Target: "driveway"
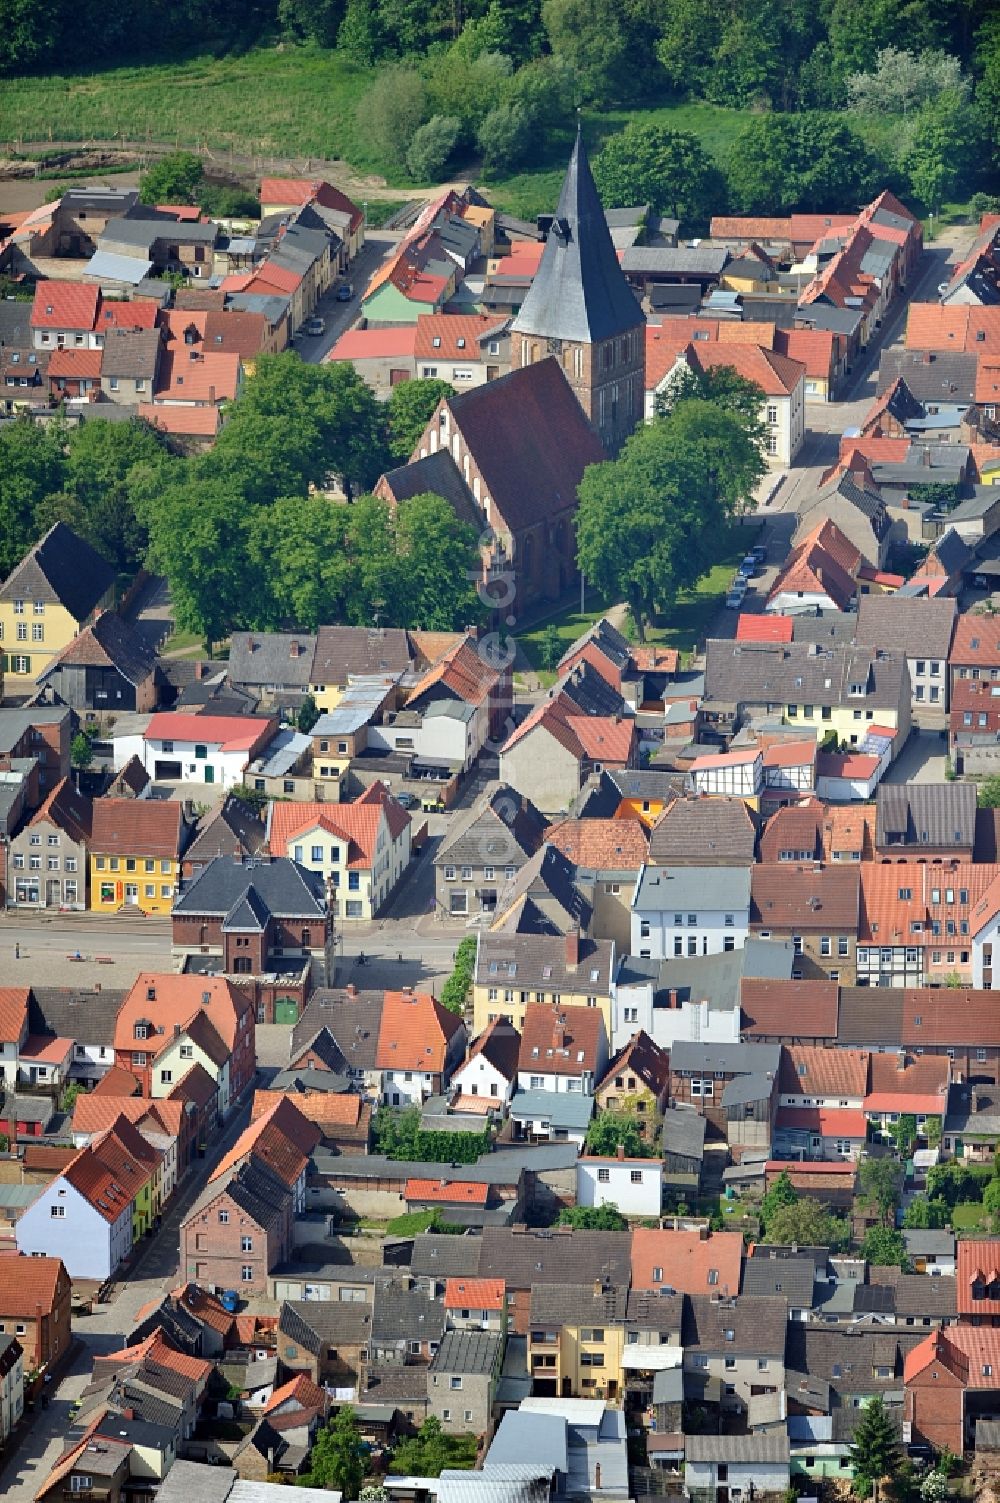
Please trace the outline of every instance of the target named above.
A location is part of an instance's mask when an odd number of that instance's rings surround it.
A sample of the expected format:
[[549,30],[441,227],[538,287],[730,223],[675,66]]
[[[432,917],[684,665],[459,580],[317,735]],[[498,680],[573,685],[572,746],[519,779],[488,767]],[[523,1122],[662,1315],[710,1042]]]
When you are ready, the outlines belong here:
[[884,777],[883,782],[896,784],[910,781],[920,783],[939,783],[945,781],[945,768],[947,749],[947,738],[942,732],[914,727],[905,746]]

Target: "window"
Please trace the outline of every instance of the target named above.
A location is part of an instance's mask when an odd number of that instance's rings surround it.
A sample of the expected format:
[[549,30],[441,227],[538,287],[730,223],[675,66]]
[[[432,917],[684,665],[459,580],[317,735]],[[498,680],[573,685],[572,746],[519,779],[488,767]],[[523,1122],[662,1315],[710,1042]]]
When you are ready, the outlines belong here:
[[92,1479],[90,1475],[76,1474],[70,1475],[70,1492],[89,1492],[92,1488]]
[[65,1206],[60,1204],[54,1204],[50,1206],[50,1217],[56,1219],[65,1219]]
[[605,1167],[598,1168],[598,1183],[610,1183],[610,1170]]
[[229,1214],[228,1210],[220,1210],[218,1214],[218,1219],[221,1224],[227,1224],[229,1221]]
[[165,1069],[161,1069],[160,1074],[161,1084],[172,1084],[172,1071]]
[[241,1237],[241,1251],[245,1253],[249,1253],[253,1251],[253,1240],[251,1236],[245,1235]]
[[630,1182],[633,1184],[641,1184],[643,1181],[643,1174],[641,1170],[632,1170],[630,1173]]
[[254,1271],[252,1266],[248,1265],[243,1265],[241,1269],[241,1282],[252,1282],[254,1277]]
[[455,1375],[451,1375],[449,1385],[451,1390],[461,1390],[463,1386],[463,1380],[461,1376]]

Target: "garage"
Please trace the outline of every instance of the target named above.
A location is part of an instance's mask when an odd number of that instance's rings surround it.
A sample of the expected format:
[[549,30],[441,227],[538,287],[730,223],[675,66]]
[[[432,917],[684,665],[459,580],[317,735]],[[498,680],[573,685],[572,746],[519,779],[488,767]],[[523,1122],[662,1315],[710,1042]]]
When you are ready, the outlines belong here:
[[154,781],[182,781],[182,765],[180,761],[157,759],[154,765]]

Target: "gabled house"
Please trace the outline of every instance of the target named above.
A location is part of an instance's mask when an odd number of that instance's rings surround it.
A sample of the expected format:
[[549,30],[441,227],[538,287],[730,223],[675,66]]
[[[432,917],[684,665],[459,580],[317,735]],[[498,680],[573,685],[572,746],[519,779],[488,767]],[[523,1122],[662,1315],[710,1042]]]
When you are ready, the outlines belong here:
[[411,858],[411,818],[381,783],[375,782],[355,802],[337,805],[276,802],[270,804],[267,827],[269,848],[273,857],[291,857],[297,865],[325,880],[330,892],[331,912],[344,919],[370,920],[380,911],[406,872]]
[[181,802],[105,797],[94,802],[88,846],[91,911],[109,913],[132,909],[149,914],[170,914],[180,878],[180,861],[191,832]]
[[743,948],[750,924],[751,867],[734,866],[645,866],[640,873],[632,903],[631,953],[648,959],[716,954]]
[[8,844],[8,907],[85,910],[87,906],[87,864],[92,825],[92,801],[68,779],[62,779],[28,822]]
[[627,952],[630,939],[630,906],[640,873],[648,857],[648,831],[641,818],[621,817],[616,819],[568,818],[549,826],[545,837],[548,844],[560,851],[574,865],[577,883],[587,892],[592,908],[590,929],[594,939],[613,940],[619,952]]
[[625,1046],[616,1052],[595,1089],[596,1105],[599,1111],[620,1112],[636,1117],[642,1139],[651,1142],[658,1135],[661,1119],[669,1098],[670,1068],[669,1053],[659,1047],[644,1031],[639,1030]]
[[498,892],[540,848],[545,832],[545,820],[529,799],[501,782],[498,788],[484,793],[468,811],[454,814],[433,856],[435,872],[435,893],[438,909],[446,914],[468,916],[496,911]]
[[72,1285],[62,1259],[56,1256],[39,1256],[28,1258],[9,1252],[0,1254],[0,1322],[5,1330],[15,1334],[24,1354],[29,1370],[52,1369],[65,1358],[72,1344],[71,1323]]
[[101,294],[97,287],[71,281],[39,281],[36,285],[30,320],[34,346],[37,350],[97,349],[96,335]]
[[119,615],[105,610],[64,647],[36,676],[45,700],[68,705],[75,710],[94,711],[98,713],[132,711],[144,713],[154,709],[158,694],[156,655],[146,640]]
[[531,1002],[525,1010],[518,1064],[518,1089],[526,1091],[566,1092],[592,1096],[606,1068],[608,1057],[608,1041],[602,1014],[597,1009],[535,1003]]
[[190,957],[189,968],[207,967],[200,957],[208,955],[252,994],[260,1021],[273,1020],[278,999],[288,1001],[287,1022],[302,1009],[314,984],[327,985],[332,972],[333,921],[322,878],[284,857],[230,859],[217,856],[185,887],[173,906],[172,945],[176,957]]
[[506,740],[500,751],[500,777],[548,813],[562,812],[573,802],[592,773],[630,768],[638,763],[638,735],[635,721],[613,709],[607,714],[584,713],[561,684],[550,698],[538,705]]
[[791,940],[795,956],[793,978],[833,979],[853,984],[857,959],[857,938],[861,921],[861,877],[859,871],[845,864],[792,866],[780,862],[773,868],[758,864],[751,871],[750,931],[761,939]]
[[167,711],[153,714],[141,735],[116,736],[114,744],[115,768],[119,769],[134,755],[139,757],[147,771],[158,781],[171,782],[191,781],[218,785],[227,789],[244,782],[248,765],[274,734],[278,724],[274,719]]
[[[230,1103],[240,1101],[255,1072],[254,1015],[251,1001],[241,989],[225,978],[213,976],[141,973],[120,1005],[114,1033],[115,1064],[132,1074],[143,1086],[144,1093],[152,1098],[156,1063],[163,1051],[183,1042],[182,1036],[197,1015],[205,1015],[228,1052],[228,1096],[219,1105],[220,1112],[226,1114]],[[192,1059],[184,1062],[188,1068],[197,1068],[192,1038]],[[225,1072],[220,1072],[216,1083],[227,1079]],[[178,1072],[178,1082],[159,1082],[175,1086],[183,1078]],[[173,1090],[165,1094],[172,1100]]]
[[734,1232],[713,1232],[704,1227],[692,1230],[634,1227],[630,1233],[632,1291],[668,1295],[674,1293],[728,1300],[740,1292],[745,1247],[741,1236]]
[[864,595],[859,604],[856,639],[859,644],[905,655],[910,674],[912,709],[946,712],[948,707],[948,664],[957,612],[956,602],[944,596],[934,599],[896,595]]
[[506,1017],[498,1017],[488,1024],[471,1045],[467,1059],[453,1074],[451,1083],[457,1094],[451,1102],[455,1110],[491,1110],[502,1113],[509,1104],[515,1087],[521,1035]]
[[464,1022],[429,995],[417,993],[408,988],[401,992],[385,992],[374,1065],[381,1075],[380,1097],[383,1103],[390,1106],[418,1105],[429,1097],[441,1094],[463,1056],[467,1037]]
[[211,1289],[239,1289],[245,1294],[264,1294],[267,1289],[267,1276],[273,1268],[290,1256],[292,1244],[293,1195],[284,1178],[271,1165],[252,1153],[211,1180],[192,1206],[180,1228],[181,1267],[183,1276]]
[[599,1012],[610,1037],[612,988],[616,969],[614,941],[592,940],[572,930],[564,935],[545,933],[500,933],[480,932],[473,981],[473,1018],[477,1033],[482,1033],[491,1023],[505,1018],[517,1029],[522,1028],[528,1004],[552,1003],[576,1008],[593,1008]]
[[195,876],[217,857],[226,857],[233,860],[264,855],[266,848],[266,826],[259,814],[235,794],[228,794],[217,809],[200,822],[185,850],[182,865],[182,877],[186,880]]
[[110,603],[114,587],[114,569],[87,543],[62,522],[58,522],[29,550],[0,587],[0,630],[5,649],[4,662],[8,694],[31,694],[50,663],[78,634],[94,612]]

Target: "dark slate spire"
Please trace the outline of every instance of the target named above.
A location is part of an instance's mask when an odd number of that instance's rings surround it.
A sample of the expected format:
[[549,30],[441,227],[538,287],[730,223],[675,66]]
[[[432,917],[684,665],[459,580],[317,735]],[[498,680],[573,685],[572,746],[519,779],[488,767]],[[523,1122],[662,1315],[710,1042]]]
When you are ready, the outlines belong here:
[[597,343],[644,324],[643,313],[621,270],[578,126],[576,141],[537,273],[512,327],[517,332],[581,343]]

